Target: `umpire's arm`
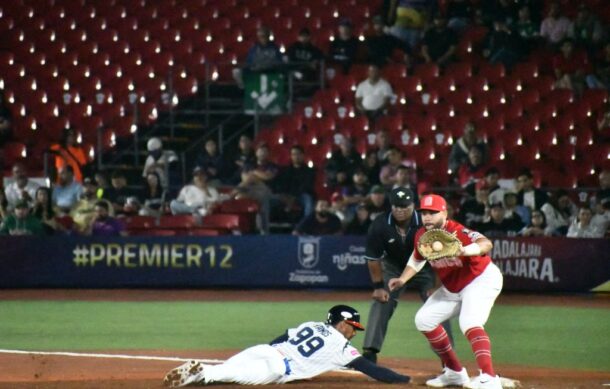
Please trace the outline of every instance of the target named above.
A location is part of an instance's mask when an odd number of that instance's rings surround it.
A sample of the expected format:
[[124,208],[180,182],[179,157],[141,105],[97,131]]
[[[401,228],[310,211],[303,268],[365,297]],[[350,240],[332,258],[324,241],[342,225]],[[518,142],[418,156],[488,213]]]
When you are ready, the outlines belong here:
[[385,250],[383,244],[384,239],[381,231],[379,227],[380,221],[376,219],[369,228],[367,235],[366,248],[365,255],[373,288],[373,293],[372,298],[382,303],[389,301],[389,294],[385,288],[381,263],[381,259],[383,256]]

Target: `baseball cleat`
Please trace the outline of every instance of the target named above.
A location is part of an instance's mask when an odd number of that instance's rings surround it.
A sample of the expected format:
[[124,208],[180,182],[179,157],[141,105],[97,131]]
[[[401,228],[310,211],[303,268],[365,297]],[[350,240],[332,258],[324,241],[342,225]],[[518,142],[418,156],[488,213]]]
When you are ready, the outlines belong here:
[[463,386],[469,382],[469,377],[467,372],[465,368],[458,372],[451,369],[447,367],[445,367],[442,374],[432,379],[426,381],[426,385],[430,387],[439,388],[453,386]]
[[192,360],[178,367],[173,369],[168,373],[166,375],[163,381],[164,386],[169,387],[182,387],[193,383],[204,382],[203,375],[204,366],[200,361]]
[[481,373],[480,375],[472,379],[471,381],[464,385],[464,388],[471,389],[503,389],[500,377],[496,375],[497,376],[492,376],[485,373]]

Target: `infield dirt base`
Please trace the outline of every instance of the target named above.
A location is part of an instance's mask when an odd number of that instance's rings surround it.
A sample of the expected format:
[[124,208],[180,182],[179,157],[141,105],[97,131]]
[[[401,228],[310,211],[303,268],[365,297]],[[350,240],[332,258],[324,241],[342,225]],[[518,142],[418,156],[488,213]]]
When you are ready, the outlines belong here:
[[[161,388],[163,375],[181,362],[38,355],[0,354],[0,388]],[[0,300],[39,299],[74,300],[129,300],[134,301],[167,300],[243,300],[272,301],[304,299],[368,299],[369,292],[349,292],[316,294],[311,292],[243,291],[152,291],[114,290],[110,291],[44,290],[0,290]],[[504,365],[497,365],[496,370],[503,376],[520,380],[523,388],[534,389],[582,389],[605,388],[604,384],[610,384],[610,373]],[[310,388],[388,388],[386,384],[373,382],[365,376],[348,372],[332,372],[309,381],[292,383],[287,387]],[[439,373],[440,365],[434,361],[382,358],[379,363],[414,377],[410,387],[425,387],[425,380]],[[225,359],[239,350],[208,351],[162,350],[106,350],[105,354],[120,354],[209,359]],[[609,298],[529,296],[524,300],[522,295],[518,303],[526,301],[530,304],[610,307]],[[467,365],[470,375],[475,375],[477,371],[475,365]],[[512,303],[511,296],[501,297],[504,303]],[[222,385],[228,388],[239,387],[235,385]],[[98,354],[104,351],[94,350]]]

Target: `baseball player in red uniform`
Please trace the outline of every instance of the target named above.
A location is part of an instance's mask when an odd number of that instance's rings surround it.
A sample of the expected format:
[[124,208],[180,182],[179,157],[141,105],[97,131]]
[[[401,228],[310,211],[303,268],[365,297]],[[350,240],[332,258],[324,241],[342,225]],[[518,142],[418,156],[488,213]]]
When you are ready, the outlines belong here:
[[[494,371],[491,356],[491,344],[484,327],[494,303],[502,288],[503,278],[499,269],[492,262],[488,254],[492,248],[492,242],[483,235],[447,218],[447,207],[445,199],[438,195],[431,194],[423,197],[420,202],[420,209],[424,227],[420,228],[415,236],[415,247],[417,247],[420,237],[427,229],[440,228],[455,234],[462,243],[461,253],[458,257],[444,258],[429,262],[442,281],[442,286],[434,292],[416,314],[415,319],[416,328],[424,334],[441,359],[445,367],[442,374],[425,382],[430,387],[462,386],[473,389],[502,389],[501,381]],[[446,332],[440,323],[458,315],[460,328],[469,340],[481,373],[478,377],[470,380],[467,372],[458,359],[452,347]],[[418,251],[414,250],[401,276],[390,280],[389,285],[390,290],[398,289],[411,279],[425,265],[425,260]]]

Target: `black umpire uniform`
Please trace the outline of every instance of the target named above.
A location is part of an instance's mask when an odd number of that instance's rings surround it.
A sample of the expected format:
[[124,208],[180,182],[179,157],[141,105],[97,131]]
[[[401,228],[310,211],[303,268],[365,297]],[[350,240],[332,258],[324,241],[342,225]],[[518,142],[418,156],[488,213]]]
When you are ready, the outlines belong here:
[[[383,288],[389,295],[389,300],[383,303],[374,298],[369,314],[363,347],[364,349],[363,356],[371,361],[376,362],[377,353],[381,350],[386,334],[389,321],[395,311],[400,294],[406,289],[416,289],[423,301],[427,300],[429,291],[435,287],[436,276],[429,263],[401,289],[389,293],[387,285],[390,279],[400,277],[414,249],[414,238],[417,230],[423,226],[421,216],[417,211],[413,210],[410,220],[405,220],[402,224],[397,221],[391,211],[378,216],[373,222],[368,232],[366,246],[366,257],[369,262],[369,267],[373,284],[374,293],[383,293]],[[393,209],[400,208],[405,209],[413,205],[414,194],[410,189],[398,187],[392,190],[390,194],[390,201]],[[449,321],[442,323],[451,339],[452,335]]]

